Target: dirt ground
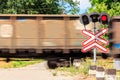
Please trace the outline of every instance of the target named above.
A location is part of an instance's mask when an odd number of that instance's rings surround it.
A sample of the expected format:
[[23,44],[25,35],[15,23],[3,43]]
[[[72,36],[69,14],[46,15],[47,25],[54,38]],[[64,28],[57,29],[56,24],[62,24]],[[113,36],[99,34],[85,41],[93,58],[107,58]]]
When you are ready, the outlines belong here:
[[[93,78],[80,75],[79,74],[75,76],[65,75],[60,74],[62,73],[57,73],[57,76],[54,72],[54,70],[52,70],[52,71],[47,68],[46,66],[46,62],[41,62],[43,63],[39,63],[25,67],[21,68],[16,68],[4,69],[0,69],[0,79],[3,80],[93,80]],[[0,63],[0,64],[4,65],[9,63],[3,63],[5,64]],[[67,75],[67,72],[66,73]]]

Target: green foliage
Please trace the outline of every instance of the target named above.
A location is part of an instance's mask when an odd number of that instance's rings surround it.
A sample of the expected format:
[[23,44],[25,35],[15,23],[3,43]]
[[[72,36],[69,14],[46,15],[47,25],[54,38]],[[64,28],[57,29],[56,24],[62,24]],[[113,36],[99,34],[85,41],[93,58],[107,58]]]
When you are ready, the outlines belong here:
[[99,13],[103,12],[107,12],[111,17],[114,16],[120,15],[120,1],[118,0],[91,0],[92,6],[93,7],[89,9],[89,12],[99,12]]
[[[59,4],[59,2],[63,1],[61,0],[0,0],[0,13],[5,14],[61,14],[63,11],[63,6],[62,8]],[[63,0],[65,2],[69,4],[70,4],[71,8],[72,7],[70,11],[72,13],[76,13],[78,11],[76,7],[78,3],[76,2],[71,1],[73,0],[65,0],[65,1]]]
[[[18,68],[23,67],[37,63],[39,63],[44,61],[46,60],[40,59],[29,59],[23,60],[18,58],[14,61],[10,61],[9,63],[3,62],[6,64],[2,66],[0,66],[0,68]],[[17,60],[17,61],[16,62],[16,60]],[[27,62],[27,60],[28,60],[28,61]]]
[[22,61],[13,61],[15,62],[11,62],[13,63],[13,67],[15,68],[20,67],[24,67],[25,66],[34,64],[34,62],[30,62]]
[[13,61],[12,63],[12,67],[15,68],[23,67],[37,63],[43,62],[45,60],[41,59],[37,59],[35,60],[36,59],[29,61],[20,61],[22,60],[17,61]]

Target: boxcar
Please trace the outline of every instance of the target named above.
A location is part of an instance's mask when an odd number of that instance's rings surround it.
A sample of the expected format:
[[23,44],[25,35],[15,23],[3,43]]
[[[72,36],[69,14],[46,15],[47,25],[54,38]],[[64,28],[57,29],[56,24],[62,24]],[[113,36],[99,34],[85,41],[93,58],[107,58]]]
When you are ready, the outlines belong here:
[[[0,17],[0,56],[5,57],[7,57],[8,60],[15,55],[17,56],[19,55],[23,56],[23,52],[24,53],[29,56],[30,55],[30,57],[33,57],[33,54],[37,55],[39,55],[35,53],[51,53],[53,54],[50,54],[51,56],[54,55],[53,53],[57,53],[57,54],[64,53],[71,53],[77,52],[81,54],[81,52],[80,52],[82,47],[81,45],[82,41],[86,39],[86,38],[81,32],[81,30],[85,29],[83,25],[80,22],[80,16],[78,15],[30,15],[18,14],[1,14]],[[64,59],[60,60],[62,58],[61,56],[60,59],[56,58],[58,59],[56,60],[52,58],[48,60],[48,66],[51,68],[55,68],[58,63],[61,64],[69,65],[69,61],[65,62]],[[93,30],[93,23],[91,23],[85,27],[88,30]],[[15,54],[10,54],[12,53],[17,53]],[[65,63],[63,63],[64,60]],[[6,54],[4,53],[8,53]],[[28,54],[29,52],[30,54]],[[9,56],[8,54],[9,53]]]
[[110,29],[111,34],[109,34],[111,39],[111,54],[115,55],[115,57],[120,57],[120,16],[116,16],[112,18],[111,21],[111,26],[110,27],[111,31]]
[[[64,53],[69,53],[70,50],[76,51],[74,50],[80,50],[82,46],[81,47],[81,43],[84,39],[85,41],[85,35],[84,37],[81,33],[81,30],[84,29],[83,25],[81,24],[79,19],[79,15],[41,15],[24,15],[6,14],[2,14],[4,15],[0,15],[0,52],[3,53],[9,53],[24,52],[24,51],[31,52],[42,53],[46,51],[52,51],[57,52],[61,51]],[[86,26],[88,30],[92,30],[93,29],[93,25],[91,22],[90,24]]]

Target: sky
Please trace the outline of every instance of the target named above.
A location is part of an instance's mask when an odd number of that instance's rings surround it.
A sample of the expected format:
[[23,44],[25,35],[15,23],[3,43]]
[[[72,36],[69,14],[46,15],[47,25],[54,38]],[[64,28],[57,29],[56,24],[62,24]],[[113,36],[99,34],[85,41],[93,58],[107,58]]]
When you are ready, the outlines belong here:
[[79,5],[80,9],[80,13],[79,11],[80,14],[85,13],[88,9],[89,8],[91,7],[90,1],[88,0],[72,0],[75,1],[79,1],[80,3]]
[[[80,10],[81,11],[76,14],[81,14],[87,12],[88,8],[92,7],[91,6],[91,4],[89,0],[72,0],[74,1],[78,1],[79,3],[78,7]],[[59,5],[64,6],[65,9],[67,14],[72,14],[70,13],[69,13],[69,9],[70,11],[72,7],[67,3],[66,2],[62,3],[64,2],[59,2]]]

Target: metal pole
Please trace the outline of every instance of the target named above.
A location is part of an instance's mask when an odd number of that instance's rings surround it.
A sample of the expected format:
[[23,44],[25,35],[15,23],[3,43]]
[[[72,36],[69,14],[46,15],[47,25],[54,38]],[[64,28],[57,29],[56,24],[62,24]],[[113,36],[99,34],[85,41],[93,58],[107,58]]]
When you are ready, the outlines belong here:
[[85,30],[86,30],[86,26],[84,25]]
[[[94,63],[96,66],[96,55],[97,51],[95,47],[93,51],[94,55]],[[96,25],[94,21],[94,35],[96,32]],[[96,36],[95,38],[95,43],[96,41]]]

